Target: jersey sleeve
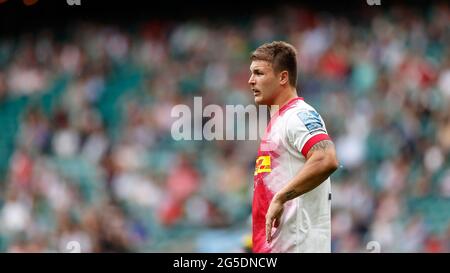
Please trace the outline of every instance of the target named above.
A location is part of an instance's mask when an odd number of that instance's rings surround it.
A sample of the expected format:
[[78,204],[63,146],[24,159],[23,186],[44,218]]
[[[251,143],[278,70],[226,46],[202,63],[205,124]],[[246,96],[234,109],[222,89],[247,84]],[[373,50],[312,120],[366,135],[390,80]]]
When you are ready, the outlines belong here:
[[298,151],[300,151],[305,158],[312,147],[317,143],[323,140],[332,140],[328,135],[325,125],[320,115],[313,109],[300,109],[292,113],[288,118],[286,124],[287,139],[290,145]]

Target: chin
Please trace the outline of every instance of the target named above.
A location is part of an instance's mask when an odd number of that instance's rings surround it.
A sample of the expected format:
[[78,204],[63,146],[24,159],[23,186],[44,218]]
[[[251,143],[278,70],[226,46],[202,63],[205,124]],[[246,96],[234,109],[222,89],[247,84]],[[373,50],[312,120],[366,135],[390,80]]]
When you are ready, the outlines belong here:
[[254,102],[255,100],[255,104],[260,105],[266,105],[266,104],[263,99],[262,97],[255,97]]

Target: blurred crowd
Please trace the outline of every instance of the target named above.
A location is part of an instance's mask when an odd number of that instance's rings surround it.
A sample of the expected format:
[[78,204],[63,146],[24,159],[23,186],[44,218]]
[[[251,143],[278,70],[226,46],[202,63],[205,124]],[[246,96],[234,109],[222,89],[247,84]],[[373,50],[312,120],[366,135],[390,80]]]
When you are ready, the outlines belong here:
[[[0,148],[11,153],[0,152],[0,160],[4,166],[0,171],[0,250],[4,252],[67,252],[70,241],[79,241],[82,252],[223,251],[248,252],[247,234],[251,232],[250,221],[254,163],[258,141],[174,141],[171,135],[171,109],[178,104],[193,105],[193,96],[201,96],[205,105],[251,105],[254,101],[247,85],[251,51],[264,42],[281,39],[291,43],[298,49],[299,73],[298,93],[320,112],[335,143],[341,167],[332,177],[332,252],[367,252],[369,241],[378,242],[382,252],[450,252],[450,96],[450,10],[447,4],[435,4],[421,10],[406,6],[392,7],[387,12],[376,11],[353,18],[292,6],[283,6],[269,14],[256,14],[243,19],[222,21],[192,19],[184,22],[158,20],[122,25],[81,22],[68,27],[63,34],[47,30],[0,39],[0,108],[2,137]],[[235,243],[221,249],[212,245],[227,241]]]

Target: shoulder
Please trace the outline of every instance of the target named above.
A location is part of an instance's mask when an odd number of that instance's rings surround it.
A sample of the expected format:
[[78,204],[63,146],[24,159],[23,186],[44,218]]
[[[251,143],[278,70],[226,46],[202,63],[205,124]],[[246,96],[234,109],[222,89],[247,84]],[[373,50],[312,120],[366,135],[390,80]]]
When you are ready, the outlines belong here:
[[287,131],[292,130],[296,130],[300,127],[309,133],[313,133],[317,131],[321,131],[326,132],[325,125],[322,118],[318,112],[310,105],[303,101],[299,101],[295,106],[288,110],[285,114],[285,122]]

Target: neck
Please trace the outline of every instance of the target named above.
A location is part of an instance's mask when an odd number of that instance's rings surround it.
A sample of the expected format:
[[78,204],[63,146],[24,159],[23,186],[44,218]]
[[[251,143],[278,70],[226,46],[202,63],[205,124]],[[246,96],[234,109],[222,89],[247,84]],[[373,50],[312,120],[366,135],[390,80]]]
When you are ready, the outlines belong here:
[[[272,116],[282,107],[292,99],[298,97],[297,94],[296,89],[294,88],[288,88],[290,89],[284,91],[280,93],[280,95],[276,97],[273,104],[270,106],[269,107],[270,111],[270,115]],[[276,107],[271,107],[274,106]]]

